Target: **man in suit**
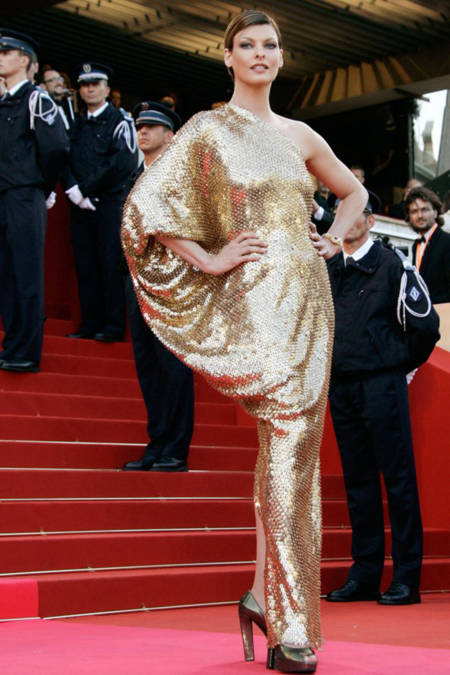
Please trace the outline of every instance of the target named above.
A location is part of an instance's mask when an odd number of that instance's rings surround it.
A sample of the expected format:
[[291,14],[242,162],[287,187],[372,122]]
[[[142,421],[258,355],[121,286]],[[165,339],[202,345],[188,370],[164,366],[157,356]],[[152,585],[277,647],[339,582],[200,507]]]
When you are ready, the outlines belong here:
[[122,207],[128,191],[130,178],[138,164],[138,149],[133,121],[122,109],[117,109],[107,101],[110,92],[109,81],[112,70],[101,64],[86,61],[81,67],[78,74],[80,95],[86,106],[86,111],[77,117],[70,130],[70,164],[63,178],[65,191],[72,203],[71,212],[71,233],[77,276],[82,321],[77,331],[67,336],[73,338],[91,338],[105,342],[121,341],[124,336],[126,311],[123,284],[119,269],[122,252],[120,238]]
[[441,203],[437,195],[428,188],[420,186],[411,189],[406,198],[405,202],[406,220],[418,236],[413,245],[413,263],[419,270],[428,287],[433,304],[450,302],[450,234],[442,230],[443,218],[439,215],[441,211]]
[[52,191],[60,172],[66,161],[69,147],[67,135],[54,103],[46,93],[29,80],[37,60],[37,43],[29,36],[9,30],[0,32],[0,76],[4,78],[6,90],[0,101],[0,312],[5,333],[0,358],[0,365],[3,370],[18,372],[38,372],[41,357],[44,315],[44,248],[47,211],[54,203],[55,197]]
[[[335,307],[336,324],[330,390],[330,408],[342,463],[352,530],[352,564],[346,584],[328,594],[327,600],[331,602],[348,602],[362,600],[374,600],[387,605],[420,603],[419,584],[422,559],[422,529],[412,441],[406,375],[410,359],[407,334],[397,318],[397,303],[403,271],[402,262],[393,251],[370,239],[369,232],[375,221],[370,202],[344,240],[344,250],[327,261]],[[385,538],[380,473],[384,478],[388,499],[392,536],[393,580],[389,588],[380,596],[379,591],[385,556]],[[407,301],[415,311],[423,312],[428,300],[419,287]],[[406,327],[411,315],[406,312]]]
[[[148,416],[147,430],[150,440],[141,459],[127,463],[122,469],[129,471],[157,471],[174,472],[187,471],[187,458],[193,431],[194,401],[193,372],[171,353],[156,337],[142,316],[130,275],[127,273],[125,281],[125,291],[137,373]],[[144,160],[136,172],[135,180],[145,171],[165,149],[180,126],[181,121],[177,113],[160,103],[146,101],[138,105],[134,111],[136,122],[139,148],[144,153]]]

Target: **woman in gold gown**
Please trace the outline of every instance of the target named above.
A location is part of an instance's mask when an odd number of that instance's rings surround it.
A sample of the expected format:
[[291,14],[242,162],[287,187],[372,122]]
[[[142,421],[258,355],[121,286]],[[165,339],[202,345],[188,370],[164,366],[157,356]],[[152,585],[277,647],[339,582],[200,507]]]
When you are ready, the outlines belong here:
[[[216,110],[197,114],[178,133],[167,150],[137,182],[124,209],[122,241],[143,316],[164,344],[219,391],[239,401],[248,413],[257,418],[260,447],[255,474],[254,496],[257,528],[257,562],[254,585],[242,599],[239,607],[246,660],[253,660],[252,621],[268,634],[268,666],[286,672],[314,672],[318,660],[312,650],[321,643],[319,606],[321,531],[319,453],[326,403],[333,334],[333,309],[324,259],[338,253],[341,238],[366,205],[367,192],[334,155],[326,143],[305,124],[277,116],[269,107],[269,91],[283,60],[279,30],[272,18],[258,11],[246,11],[231,21],[225,36],[225,62],[235,82],[231,102]],[[309,229],[313,192],[309,171],[328,185],[341,199],[333,227],[323,238]]]

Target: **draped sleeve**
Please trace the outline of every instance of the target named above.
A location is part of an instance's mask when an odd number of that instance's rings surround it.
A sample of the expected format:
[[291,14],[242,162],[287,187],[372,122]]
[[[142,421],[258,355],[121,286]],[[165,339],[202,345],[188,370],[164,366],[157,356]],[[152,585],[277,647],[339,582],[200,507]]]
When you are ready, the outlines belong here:
[[221,281],[215,277],[203,273],[157,241],[155,235],[194,240],[210,253],[219,251],[227,237],[214,215],[221,190],[210,190],[220,165],[216,139],[209,128],[208,113],[199,113],[183,126],[165,151],[141,176],[132,190],[124,207],[121,236],[124,251],[144,319],[165,344],[181,358],[188,362],[187,355],[197,352],[200,344],[206,341],[213,322],[208,317],[213,298]]

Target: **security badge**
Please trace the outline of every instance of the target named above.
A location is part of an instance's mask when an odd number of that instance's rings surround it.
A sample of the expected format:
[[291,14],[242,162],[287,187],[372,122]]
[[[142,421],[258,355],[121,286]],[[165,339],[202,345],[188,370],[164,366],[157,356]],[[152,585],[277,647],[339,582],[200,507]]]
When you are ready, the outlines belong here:
[[90,73],[92,70],[92,68],[90,64],[86,63],[87,64],[84,64],[82,68],[84,73]]

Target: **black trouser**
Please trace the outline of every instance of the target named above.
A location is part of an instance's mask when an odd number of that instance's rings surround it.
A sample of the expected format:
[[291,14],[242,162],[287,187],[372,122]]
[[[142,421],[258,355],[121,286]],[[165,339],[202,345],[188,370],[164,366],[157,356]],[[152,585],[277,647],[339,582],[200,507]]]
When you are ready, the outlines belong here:
[[77,276],[82,319],[81,330],[87,333],[106,332],[121,340],[125,329],[125,303],[123,282],[119,269],[119,263],[122,253],[120,238],[120,231],[122,211],[122,201],[101,199],[95,203],[96,211],[84,210],[72,205],[71,214],[71,233]]
[[43,191],[37,188],[26,187],[13,189],[0,193],[0,311],[5,332],[2,359],[40,361],[41,356],[44,315],[44,251],[46,220],[46,205]]
[[392,555],[394,567],[393,581],[415,586],[419,586],[422,557],[422,529],[410,424],[408,393],[405,375],[399,371],[389,371],[362,376],[333,377],[330,387],[330,406],[337,440],[341,456],[352,529],[352,555],[354,563],[350,571],[349,578],[375,586],[379,585],[383,569],[384,557],[384,530],[380,473],[384,478],[387,493],[392,535]]
[[156,459],[175,458],[186,462],[193,431],[194,402],[193,373],[160,342],[143,319],[130,276],[126,276],[125,285],[128,313],[137,373],[148,415],[148,433],[151,440],[144,454],[144,461],[150,461]]

